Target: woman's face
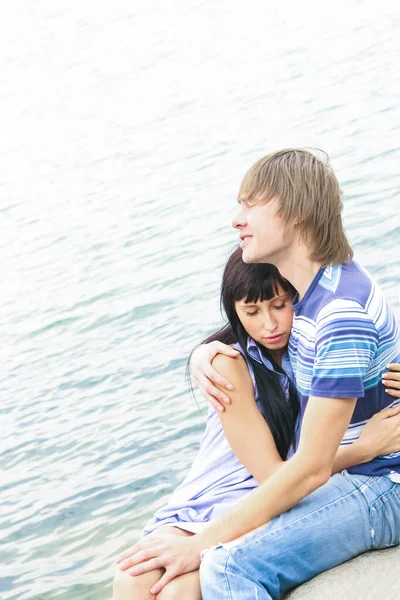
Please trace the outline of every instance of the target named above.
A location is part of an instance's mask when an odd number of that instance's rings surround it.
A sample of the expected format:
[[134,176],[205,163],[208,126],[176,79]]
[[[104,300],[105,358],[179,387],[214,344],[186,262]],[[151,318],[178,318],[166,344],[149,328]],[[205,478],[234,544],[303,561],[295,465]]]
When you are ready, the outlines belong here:
[[293,314],[291,303],[293,298],[278,285],[278,294],[269,300],[261,301],[254,303],[246,303],[243,299],[235,302],[235,307],[238,317],[247,333],[257,342],[272,351],[284,349],[288,343],[292,324]]

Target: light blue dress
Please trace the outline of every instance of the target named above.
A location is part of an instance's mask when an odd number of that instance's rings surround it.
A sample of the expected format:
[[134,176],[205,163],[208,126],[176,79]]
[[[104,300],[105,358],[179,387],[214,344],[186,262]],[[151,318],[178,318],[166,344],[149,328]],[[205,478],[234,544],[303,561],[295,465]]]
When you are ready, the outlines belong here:
[[[176,489],[170,498],[168,504],[157,512],[149,523],[144,527],[143,534],[147,535],[162,526],[175,526],[190,532],[197,533],[212,520],[225,512],[259,484],[237,458],[227,441],[217,413],[211,406],[206,421],[206,428],[201,441],[199,451],[186,478]],[[256,360],[264,363],[267,368],[274,370],[272,365],[261,353],[255,341],[249,337],[247,344],[248,353]],[[287,375],[279,374],[280,382],[287,398],[289,391],[289,379],[292,375],[289,359],[285,354],[281,366]],[[247,363],[254,386],[256,401],[258,396],[253,371],[251,364]],[[237,349],[243,354],[242,348],[236,344]]]

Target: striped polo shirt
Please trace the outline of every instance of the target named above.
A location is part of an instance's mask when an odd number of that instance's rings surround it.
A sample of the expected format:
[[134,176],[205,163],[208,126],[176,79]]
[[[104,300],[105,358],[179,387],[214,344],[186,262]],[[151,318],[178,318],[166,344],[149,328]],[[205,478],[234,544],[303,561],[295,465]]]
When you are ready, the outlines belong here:
[[[349,426],[342,441],[342,445],[350,444],[358,438],[369,419],[376,413],[400,402],[386,393],[380,379],[390,362],[400,362],[400,334],[395,318],[380,289],[365,270],[356,262],[352,260],[340,266],[321,267],[301,301],[293,300],[294,318],[289,347],[289,353],[301,405],[297,441],[303,415],[310,396],[325,398],[357,398],[355,409]],[[379,456],[371,462],[349,468],[349,472],[368,475],[387,475],[395,481],[400,482],[400,452],[385,456]]]

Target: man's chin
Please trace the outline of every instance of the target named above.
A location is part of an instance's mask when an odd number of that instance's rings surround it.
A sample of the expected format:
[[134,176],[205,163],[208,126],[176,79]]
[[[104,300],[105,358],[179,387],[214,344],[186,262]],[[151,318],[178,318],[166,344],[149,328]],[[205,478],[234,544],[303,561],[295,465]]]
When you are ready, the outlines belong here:
[[243,262],[247,264],[256,263],[260,263],[267,262],[260,257],[255,254],[254,252],[252,253],[246,249],[244,249],[242,253],[242,258]]
[[275,264],[270,258],[266,257],[260,257],[248,255],[243,254],[242,257],[243,262],[247,264]]
[[249,264],[253,262],[255,261],[253,260],[252,259],[251,254],[247,252],[245,251],[247,250],[243,250],[242,255],[242,259],[244,263]]

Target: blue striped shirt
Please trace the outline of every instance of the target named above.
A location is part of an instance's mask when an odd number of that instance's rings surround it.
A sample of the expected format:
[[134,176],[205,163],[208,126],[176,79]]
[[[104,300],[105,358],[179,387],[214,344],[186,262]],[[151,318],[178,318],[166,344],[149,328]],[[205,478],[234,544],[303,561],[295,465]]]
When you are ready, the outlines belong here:
[[[342,265],[320,269],[303,298],[293,304],[294,316],[289,352],[300,400],[301,409],[297,438],[309,396],[325,398],[357,398],[355,409],[349,426],[342,441],[342,445],[350,444],[360,436],[363,428],[374,414],[400,402],[385,393],[381,378],[389,362],[400,362],[400,333],[393,314],[379,288],[364,269],[353,260]],[[388,475],[394,480],[400,482],[400,452],[389,455],[377,457],[373,461],[350,468],[350,472],[369,475]]]

